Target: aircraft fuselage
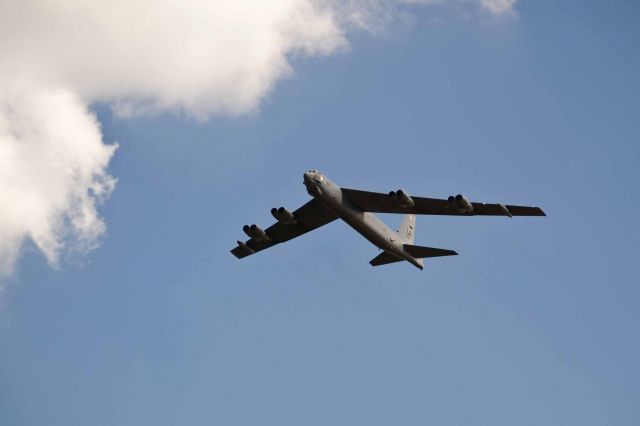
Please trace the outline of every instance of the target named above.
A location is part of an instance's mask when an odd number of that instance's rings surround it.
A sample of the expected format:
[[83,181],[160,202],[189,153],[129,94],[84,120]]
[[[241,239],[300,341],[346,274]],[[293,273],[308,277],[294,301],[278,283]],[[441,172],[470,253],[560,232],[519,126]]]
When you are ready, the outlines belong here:
[[411,263],[421,269],[423,268],[422,263],[404,250],[405,241],[376,216],[369,212],[364,212],[354,207],[344,195],[339,187],[317,171],[304,172],[304,183],[309,194],[320,201],[323,205],[377,247]]

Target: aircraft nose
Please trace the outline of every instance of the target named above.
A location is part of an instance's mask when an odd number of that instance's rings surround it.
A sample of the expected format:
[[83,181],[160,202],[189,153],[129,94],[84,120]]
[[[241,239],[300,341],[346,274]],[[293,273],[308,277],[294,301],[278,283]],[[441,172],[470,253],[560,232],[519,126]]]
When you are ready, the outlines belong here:
[[310,172],[305,172],[303,176],[304,182],[306,184],[311,184],[312,182],[312,177]]

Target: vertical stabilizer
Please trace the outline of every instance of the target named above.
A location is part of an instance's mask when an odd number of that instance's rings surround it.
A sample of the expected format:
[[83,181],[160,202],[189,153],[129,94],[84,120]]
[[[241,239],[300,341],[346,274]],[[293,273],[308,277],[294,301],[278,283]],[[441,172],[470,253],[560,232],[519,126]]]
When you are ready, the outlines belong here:
[[407,214],[404,219],[399,228],[398,234],[405,243],[409,244],[413,244],[414,240],[416,223],[416,215],[412,214]]

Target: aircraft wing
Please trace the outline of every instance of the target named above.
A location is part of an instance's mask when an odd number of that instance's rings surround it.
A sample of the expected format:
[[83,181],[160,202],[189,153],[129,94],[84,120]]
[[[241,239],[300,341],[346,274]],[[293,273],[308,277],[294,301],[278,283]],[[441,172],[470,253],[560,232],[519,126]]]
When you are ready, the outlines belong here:
[[543,210],[537,207],[469,202],[472,209],[463,209],[453,200],[410,196],[413,205],[399,203],[397,199],[386,193],[379,193],[345,188],[341,188],[343,194],[351,203],[355,207],[363,211],[378,213],[407,213],[426,215],[445,215],[468,216],[480,215],[499,216],[546,216]]
[[238,246],[230,251],[238,258],[242,258],[280,243],[290,240],[329,223],[337,219],[337,216],[324,207],[318,200],[312,199],[294,212],[295,223],[285,224],[279,221],[265,230],[265,232],[270,239],[264,240],[258,240],[252,238],[244,242],[244,247],[238,241]]

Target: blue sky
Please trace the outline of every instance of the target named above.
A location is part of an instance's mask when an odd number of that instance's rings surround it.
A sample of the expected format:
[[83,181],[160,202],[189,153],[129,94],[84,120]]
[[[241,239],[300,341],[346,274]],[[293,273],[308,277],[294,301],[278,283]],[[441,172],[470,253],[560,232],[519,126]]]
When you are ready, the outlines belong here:
[[[84,257],[71,257],[54,270],[37,250],[29,247],[3,292],[0,313],[0,425],[274,424],[603,425],[634,425],[640,421],[640,387],[638,313],[639,194],[639,6],[634,2],[518,2],[516,17],[474,19],[448,10],[412,9],[412,19],[399,21],[377,36],[360,31],[349,34],[350,49],[323,58],[293,57],[294,74],[278,84],[257,111],[237,117],[217,116],[206,122],[169,114],[129,119],[114,116],[107,104],[95,104],[106,143],[120,143],[108,171],[119,180],[115,190],[99,211],[108,227],[99,248]],[[379,251],[339,221],[289,243],[240,261],[229,254],[245,223],[271,224],[271,206],[297,207],[309,199],[301,182],[304,169],[318,169],[342,186],[381,191],[404,188],[412,194],[443,197],[460,192],[472,200],[539,205],[549,214],[547,218],[418,218],[416,244],[455,249],[461,256],[428,260],[422,272],[405,263],[373,269],[368,263]],[[384,216],[395,227],[401,217]]]

